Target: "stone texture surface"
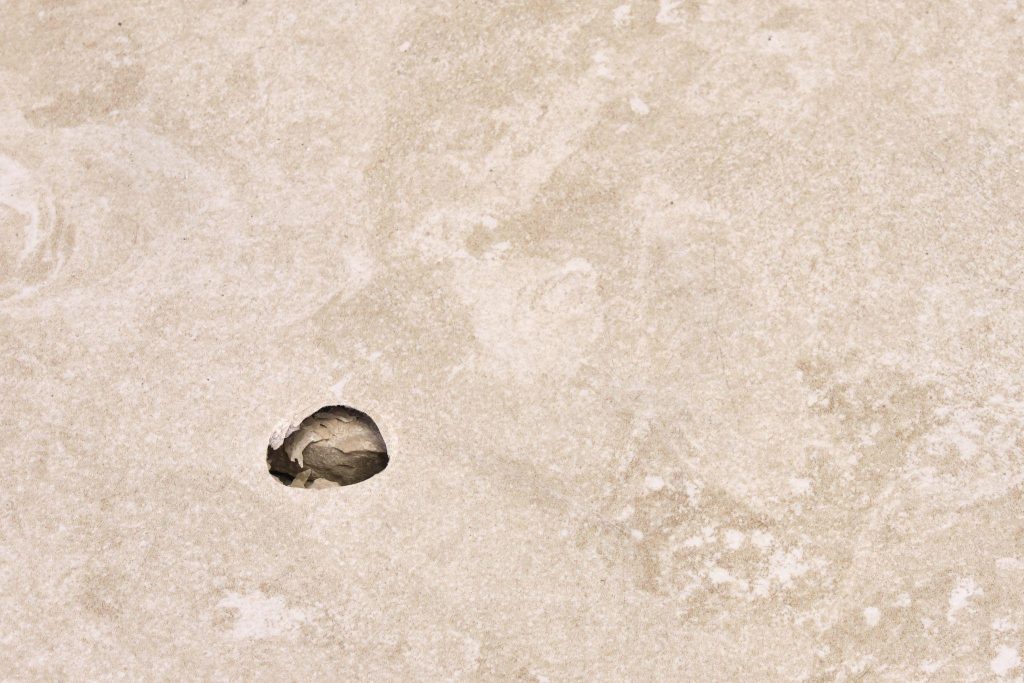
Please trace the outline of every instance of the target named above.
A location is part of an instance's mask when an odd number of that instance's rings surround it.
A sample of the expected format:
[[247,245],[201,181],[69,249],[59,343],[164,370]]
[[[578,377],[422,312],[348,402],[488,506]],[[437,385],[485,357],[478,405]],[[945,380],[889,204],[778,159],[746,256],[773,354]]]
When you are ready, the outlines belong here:
[[[19,680],[1021,681],[1024,674],[1024,14],[1017,1],[873,2],[706,0],[521,2],[15,1],[0,2],[0,333],[4,484],[0,496],[0,679]],[[264,458],[274,426],[297,411],[329,404],[355,405],[377,421],[392,457],[389,469],[362,484],[326,491],[287,489],[268,475]]]

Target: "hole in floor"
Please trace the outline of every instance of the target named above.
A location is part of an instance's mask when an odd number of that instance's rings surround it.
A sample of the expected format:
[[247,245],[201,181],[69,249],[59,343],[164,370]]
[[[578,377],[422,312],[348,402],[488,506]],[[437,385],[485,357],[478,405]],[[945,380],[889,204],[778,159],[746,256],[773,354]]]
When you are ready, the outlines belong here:
[[267,462],[270,473],[285,485],[302,488],[323,488],[355,484],[370,478],[385,469],[389,460],[385,443],[377,426],[369,416],[362,412],[346,406],[326,406],[307,417],[274,448],[273,440],[267,449]]

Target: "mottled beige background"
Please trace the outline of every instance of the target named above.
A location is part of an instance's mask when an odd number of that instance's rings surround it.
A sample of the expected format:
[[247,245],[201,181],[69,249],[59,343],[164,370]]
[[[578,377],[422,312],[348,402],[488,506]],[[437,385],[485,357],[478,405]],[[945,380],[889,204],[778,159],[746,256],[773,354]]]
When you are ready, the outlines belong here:
[[[1024,9],[1011,2],[753,2],[742,0],[239,2],[35,2],[0,1],[0,371],[3,486],[0,492],[0,677],[5,680],[716,681],[1024,681]],[[264,457],[271,432],[291,416],[339,401],[365,410],[379,423],[393,459],[387,471],[358,486],[323,491],[289,490],[267,475]]]

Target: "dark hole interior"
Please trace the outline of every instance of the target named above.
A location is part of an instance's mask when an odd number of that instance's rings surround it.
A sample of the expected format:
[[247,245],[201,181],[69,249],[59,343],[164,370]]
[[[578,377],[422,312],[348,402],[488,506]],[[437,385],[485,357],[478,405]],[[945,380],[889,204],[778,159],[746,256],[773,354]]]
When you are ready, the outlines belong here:
[[294,432],[286,436],[279,448],[268,446],[267,461],[269,472],[286,486],[305,488],[323,488],[355,484],[366,480],[384,470],[389,460],[385,443],[377,426],[369,416],[362,412],[347,406],[335,405],[322,408],[305,418]]

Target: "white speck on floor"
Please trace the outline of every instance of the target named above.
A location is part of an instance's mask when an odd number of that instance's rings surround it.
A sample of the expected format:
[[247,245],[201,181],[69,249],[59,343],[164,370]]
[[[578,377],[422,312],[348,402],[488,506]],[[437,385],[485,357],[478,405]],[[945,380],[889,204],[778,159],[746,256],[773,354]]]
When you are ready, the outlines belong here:
[[598,77],[610,80],[614,79],[614,74],[610,65],[611,59],[611,51],[607,49],[601,49],[594,53],[592,57],[595,68],[595,72]]
[[781,585],[786,586],[790,585],[794,579],[803,575],[811,568],[803,559],[803,552],[801,548],[796,548],[787,552],[779,550],[770,557],[770,576],[778,581]]
[[863,614],[864,620],[868,628],[874,628],[879,623],[881,615],[880,610],[876,607],[870,606],[863,609]]
[[811,488],[811,480],[806,478],[790,478],[789,482],[790,489],[793,494],[799,496],[807,495]]
[[997,570],[1004,571],[1013,571],[1019,569],[1024,568],[1024,562],[1012,557],[1007,557],[1003,558],[998,558],[995,563]]
[[587,260],[579,257],[574,257],[566,261],[562,268],[562,273],[566,274],[575,273],[581,273],[590,274],[594,273],[594,268]]
[[991,625],[991,629],[998,632],[1005,632],[1017,630],[1019,627],[1007,617],[1001,617],[1003,618],[998,618],[992,621]]
[[992,671],[998,676],[1005,676],[1014,669],[1020,666],[1021,660],[1018,652],[1016,648],[1002,645],[998,647],[996,656],[991,660],[990,665]]
[[613,10],[613,24],[618,27],[624,27],[629,25],[632,21],[631,8],[629,4],[624,4],[617,7]]
[[709,571],[709,578],[715,585],[726,583],[733,581],[732,575],[726,569],[716,566]]
[[751,542],[760,549],[764,550],[768,548],[773,544],[774,540],[773,536],[769,533],[759,530],[754,530],[751,535]]
[[638,96],[634,95],[630,97],[629,102],[631,110],[636,114],[641,116],[645,116],[650,113],[650,107]]
[[659,10],[656,16],[656,22],[664,25],[682,23],[683,18],[679,12],[683,4],[682,0],[659,0]]
[[654,475],[647,475],[644,482],[646,488],[651,491],[656,492],[662,490],[665,486],[665,481],[660,476]]
[[229,634],[236,639],[259,639],[272,637],[295,631],[298,626],[308,619],[301,609],[288,609],[284,597],[268,597],[258,590],[245,595],[229,592],[216,606],[223,608],[237,610],[237,618]]
[[688,501],[692,505],[697,505],[700,501],[700,494],[702,489],[701,485],[694,482],[686,482],[685,487],[685,491]]
[[975,595],[979,595],[984,592],[972,577],[959,578],[949,597],[949,608],[947,614],[947,619],[952,622],[955,614],[966,607],[969,603],[970,598]]
[[725,531],[725,543],[728,548],[735,550],[742,546],[745,539],[745,534],[742,532],[734,529],[730,529]]

